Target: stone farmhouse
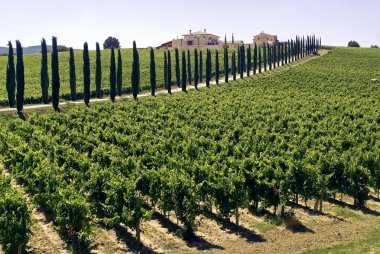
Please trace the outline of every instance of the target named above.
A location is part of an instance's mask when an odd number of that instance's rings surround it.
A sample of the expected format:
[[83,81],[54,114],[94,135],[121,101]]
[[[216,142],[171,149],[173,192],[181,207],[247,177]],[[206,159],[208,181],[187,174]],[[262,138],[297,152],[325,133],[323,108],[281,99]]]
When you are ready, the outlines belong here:
[[253,44],[262,45],[264,43],[274,44],[279,43],[277,36],[278,35],[272,35],[262,32],[261,33],[255,36],[254,35]]

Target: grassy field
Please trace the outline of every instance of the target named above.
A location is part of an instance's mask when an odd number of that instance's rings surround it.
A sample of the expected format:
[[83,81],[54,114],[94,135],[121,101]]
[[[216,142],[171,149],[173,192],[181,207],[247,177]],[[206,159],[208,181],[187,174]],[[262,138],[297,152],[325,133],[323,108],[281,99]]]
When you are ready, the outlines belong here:
[[[24,55],[25,75],[25,103],[37,103],[41,102],[40,74],[41,62],[41,54]],[[61,85],[60,94],[62,98],[69,99],[70,94],[69,79],[69,52],[61,52],[59,55],[59,65]],[[133,49],[122,49],[121,51],[123,62],[123,93],[131,93],[132,50]],[[150,90],[150,76],[149,72],[150,60],[150,51],[146,49],[139,49],[141,73],[141,90]],[[102,88],[105,95],[109,94],[109,86],[110,50],[101,50],[102,70]],[[5,84],[0,87],[0,105],[7,105],[7,94],[5,85],[6,77],[7,56],[0,56],[0,83]],[[83,98],[83,59],[82,52],[75,52],[75,59],[77,79],[77,86],[78,98]],[[163,87],[164,77],[163,79],[164,54],[163,50],[155,50],[157,81],[157,88]],[[96,56],[95,51],[90,51],[91,89],[93,97],[95,97],[95,64]],[[175,53],[171,51],[172,67],[172,79],[175,83]],[[221,72],[223,69],[223,51],[221,50],[219,54]],[[204,50],[203,55],[203,75],[205,75],[205,67],[206,53]],[[49,75],[51,80],[51,72],[50,53],[49,56]],[[215,51],[212,51],[213,63],[215,60]],[[194,67],[192,62],[192,73],[194,76]],[[193,51],[191,51],[191,58],[193,61]],[[212,69],[215,71],[215,64]],[[180,53],[180,62],[181,60],[181,51]],[[230,52],[234,51],[230,48]],[[51,88],[49,94],[51,94]]]
[[[227,84],[181,93],[142,98],[137,101],[127,100],[94,104],[87,108],[82,105],[66,105],[60,114],[48,110],[27,112],[27,122],[8,115],[1,116],[0,150],[3,162],[7,163],[12,174],[35,196],[34,201],[53,213],[55,226],[64,232],[73,227],[78,231],[85,230],[84,226],[97,227],[92,219],[106,223],[117,230],[119,223],[134,229],[130,214],[142,215],[143,245],[158,251],[164,248],[166,252],[195,252],[201,250],[250,253],[292,253],[339,244],[329,249],[316,250],[311,253],[344,253],[351,250],[355,253],[378,251],[376,224],[380,217],[379,201],[373,197],[368,200],[366,209],[354,209],[354,196],[371,188],[379,188],[380,140],[380,85],[369,82],[373,78],[380,79],[380,51],[376,49],[335,48],[327,55],[301,65],[287,67]],[[282,225],[276,225],[249,210],[254,201],[258,201],[262,212],[270,217],[284,205],[289,220]],[[180,232],[189,221],[201,239],[192,244],[180,238],[176,232]],[[313,213],[311,204],[320,194],[322,188],[326,188],[324,213]],[[240,226],[231,225],[236,211],[242,216]],[[148,196],[157,207],[147,212]],[[343,201],[333,200],[335,193],[344,193]],[[138,199],[147,205],[142,207],[131,201]],[[176,224],[175,213],[185,211]],[[328,181],[321,183],[322,175],[328,173]],[[296,205],[294,195],[299,195],[301,201]],[[208,205],[210,199],[214,207],[209,212]],[[166,212],[171,212],[171,218],[165,219]]]

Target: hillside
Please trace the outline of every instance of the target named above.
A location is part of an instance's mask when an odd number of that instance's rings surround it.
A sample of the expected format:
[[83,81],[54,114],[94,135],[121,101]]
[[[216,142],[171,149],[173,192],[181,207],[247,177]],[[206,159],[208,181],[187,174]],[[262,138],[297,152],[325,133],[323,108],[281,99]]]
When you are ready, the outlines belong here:
[[[39,45],[37,46],[33,46],[25,47],[23,48],[23,52],[25,55],[30,54],[36,54],[41,52],[41,46]],[[8,47],[0,47],[0,55],[3,55],[8,54]],[[47,46],[48,51],[50,51],[52,50],[52,46],[50,45]]]
[[[54,214],[55,227],[62,232],[92,230],[93,234],[89,239],[98,253],[115,253],[136,252],[141,246],[144,253],[193,253],[207,250],[216,253],[294,253],[341,244],[363,242],[364,249],[376,253],[379,249],[379,235],[373,233],[380,221],[380,203],[374,191],[380,189],[380,118],[378,110],[380,106],[379,86],[370,82],[371,78],[380,78],[380,51],[373,49],[335,48],[329,54],[306,63],[278,69],[228,84],[181,93],[114,102],[100,102],[88,108],[81,105],[63,106],[61,115],[47,110],[34,110],[27,113],[27,122],[10,115],[1,116],[0,150],[3,161],[7,163],[11,173],[35,197],[33,202]],[[313,211],[315,201],[323,195],[322,211]],[[142,246],[135,245],[137,230],[141,229]]]

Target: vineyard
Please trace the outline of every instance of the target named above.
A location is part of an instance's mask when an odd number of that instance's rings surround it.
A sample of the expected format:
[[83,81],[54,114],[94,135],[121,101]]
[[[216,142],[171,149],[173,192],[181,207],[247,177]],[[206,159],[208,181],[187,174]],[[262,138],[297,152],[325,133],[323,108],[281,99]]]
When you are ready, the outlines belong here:
[[[243,210],[255,215],[265,212],[276,218],[288,218],[293,203],[324,214],[324,205],[343,195],[352,198],[352,207],[366,211],[370,210],[366,202],[380,190],[380,97],[378,84],[370,83],[370,79],[380,77],[380,51],[369,49],[335,48],[327,55],[304,64],[278,71],[276,70],[227,84],[177,94],[94,104],[90,107],[65,106],[62,113],[30,112],[26,122],[7,115],[1,117],[0,150],[2,161],[12,174],[33,195],[33,202],[52,214],[55,227],[64,238],[86,246],[91,239],[94,224],[111,228],[124,227],[134,230],[136,239],[140,240],[142,223],[150,221],[155,214],[175,216],[178,227],[177,237],[190,241],[197,236],[199,217],[214,215],[216,219],[231,220],[239,227]],[[9,178],[0,180],[0,193],[7,189]],[[39,56],[28,56],[29,63],[41,61]],[[30,95],[36,90],[35,98],[39,97],[40,89],[28,87]],[[0,214],[6,203],[6,198],[0,198]],[[13,198],[21,193],[10,192],[5,197]],[[250,250],[255,251],[255,242],[250,242]],[[64,74],[68,67],[62,64],[60,68]],[[0,58],[0,65],[4,65],[6,58]],[[23,219],[29,224],[28,212]],[[125,49],[126,60],[131,51]],[[150,76],[142,71],[142,79]],[[131,74],[123,73],[127,80]],[[63,91],[70,94],[68,86]],[[102,57],[107,57],[103,50]]]

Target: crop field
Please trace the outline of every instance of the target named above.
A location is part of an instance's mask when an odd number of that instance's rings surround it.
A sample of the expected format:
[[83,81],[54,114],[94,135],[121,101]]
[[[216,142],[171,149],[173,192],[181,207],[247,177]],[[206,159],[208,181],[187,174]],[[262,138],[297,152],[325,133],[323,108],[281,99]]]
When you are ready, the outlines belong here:
[[[40,80],[41,54],[24,55],[25,75],[25,103],[41,103],[41,89]],[[70,99],[69,72],[69,52],[61,52],[59,55],[59,69],[61,85],[60,96],[65,99]],[[131,93],[132,54],[132,49],[121,49],[123,65],[123,93]],[[146,49],[139,49],[141,76],[141,90],[150,90],[150,78],[149,74],[150,56],[149,58],[150,51]],[[110,88],[110,50],[101,50],[102,72],[102,86],[103,94],[108,95]],[[5,84],[6,78],[7,56],[0,56],[0,81],[4,83],[0,88],[0,105],[6,106],[8,104],[7,93]],[[77,80],[77,85],[78,99],[83,98],[83,53],[79,51],[75,53],[75,60]],[[155,53],[157,77],[157,88],[164,87],[164,50],[156,50]],[[91,94],[95,97],[95,90],[96,51],[90,51]],[[173,80],[175,80],[175,56],[174,51],[171,52]],[[48,63],[50,82],[51,82],[51,57],[48,53]],[[203,77],[205,74],[205,69],[206,52],[204,49],[203,54]],[[194,57],[194,53],[191,49],[191,61],[193,66]],[[220,66],[223,66],[223,57],[220,57]],[[215,51],[212,51],[213,62],[215,58]],[[51,83],[48,91],[51,96]],[[219,53],[222,54],[224,50],[220,50]],[[231,55],[234,49],[230,49]],[[215,71],[215,64],[212,69]],[[117,55],[117,51],[114,53]]]
[[[376,49],[333,48],[330,53],[306,63],[287,67],[218,86],[169,95],[94,104],[89,107],[69,105],[62,108],[62,113],[35,110],[27,113],[27,120],[23,121],[11,115],[1,115],[0,149],[1,159],[13,177],[29,191],[35,204],[49,213],[58,232],[65,239],[75,239],[84,245],[98,241],[106,230],[114,230],[121,240],[120,227],[134,231],[128,232],[128,239],[141,239],[144,252],[193,253],[202,250],[248,253],[292,253],[363,240],[358,232],[369,233],[380,220],[380,203],[376,196],[380,188],[380,84],[369,82],[373,78],[380,78],[380,51]],[[26,98],[38,98],[40,92],[38,76],[26,73]],[[69,95],[68,74],[68,55],[60,53],[60,64],[63,94]],[[109,51],[102,51],[103,81],[108,84]],[[25,56],[26,65],[39,67],[40,55]],[[142,67],[142,84],[149,84],[148,60],[143,60],[147,67]],[[130,66],[131,51],[123,50],[125,66]],[[124,67],[125,89],[129,89],[129,72]],[[114,246],[102,251],[106,253],[121,253]],[[0,91],[0,101],[7,101],[4,86]],[[375,244],[379,234],[372,234],[368,244]],[[149,59],[149,51],[141,50],[141,59]],[[93,248],[106,248],[107,244],[98,242]],[[0,57],[0,70],[5,66],[6,58]],[[81,54],[76,52],[77,64],[81,63]],[[130,246],[130,240],[123,243]]]

